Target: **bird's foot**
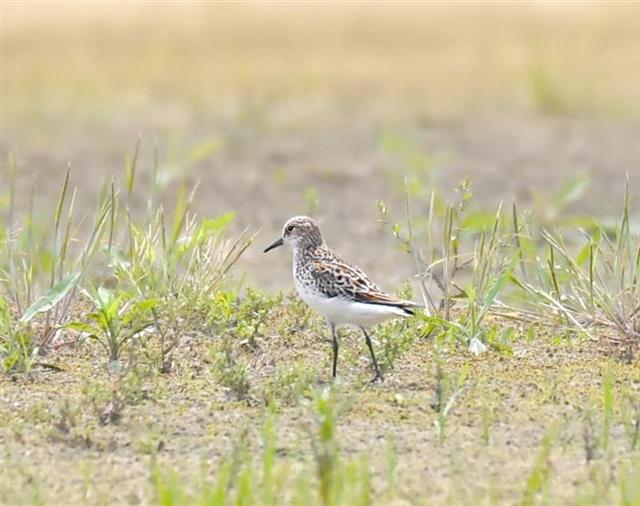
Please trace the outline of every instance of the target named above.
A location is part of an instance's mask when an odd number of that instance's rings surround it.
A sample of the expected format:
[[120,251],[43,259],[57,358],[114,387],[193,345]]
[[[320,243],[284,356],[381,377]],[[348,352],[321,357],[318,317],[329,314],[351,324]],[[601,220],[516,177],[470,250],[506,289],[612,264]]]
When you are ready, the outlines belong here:
[[378,371],[370,382],[370,383],[374,384],[376,381],[380,381],[382,383],[384,380],[384,378],[381,372]]

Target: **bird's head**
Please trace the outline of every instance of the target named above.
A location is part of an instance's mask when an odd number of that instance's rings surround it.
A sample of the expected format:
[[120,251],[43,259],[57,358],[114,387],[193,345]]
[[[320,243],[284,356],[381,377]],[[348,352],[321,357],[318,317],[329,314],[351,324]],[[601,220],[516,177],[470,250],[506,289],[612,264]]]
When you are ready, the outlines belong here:
[[318,226],[314,220],[307,216],[296,216],[288,220],[283,227],[282,235],[268,247],[264,251],[265,253],[284,244],[291,244],[295,248],[305,247],[309,246],[313,247],[322,245],[323,241],[321,233]]

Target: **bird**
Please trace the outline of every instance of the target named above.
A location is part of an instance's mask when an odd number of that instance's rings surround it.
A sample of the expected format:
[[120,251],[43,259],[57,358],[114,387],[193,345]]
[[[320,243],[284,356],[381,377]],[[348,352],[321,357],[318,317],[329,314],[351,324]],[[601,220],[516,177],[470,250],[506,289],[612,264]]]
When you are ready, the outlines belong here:
[[286,221],[282,230],[282,235],[264,250],[264,254],[286,244],[291,246],[293,251],[293,279],[297,293],[308,306],[323,316],[327,321],[331,330],[333,355],[332,378],[336,380],[339,343],[338,342],[338,327],[346,325],[358,327],[364,335],[370,353],[375,375],[371,382],[384,379],[377,360],[368,330],[372,326],[392,318],[413,316],[421,306],[411,301],[402,299],[384,292],[359,268],[347,262],[327,247],[316,221],[307,216],[295,216]]

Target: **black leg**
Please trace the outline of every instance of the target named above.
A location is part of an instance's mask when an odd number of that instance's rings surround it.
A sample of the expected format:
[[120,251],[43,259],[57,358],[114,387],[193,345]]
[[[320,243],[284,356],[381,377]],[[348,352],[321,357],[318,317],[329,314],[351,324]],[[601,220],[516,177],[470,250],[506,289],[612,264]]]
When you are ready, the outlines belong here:
[[333,363],[332,376],[335,380],[337,371],[338,347],[339,347],[338,342],[336,326],[332,323],[330,324],[331,328],[333,341]]
[[365,336],[367,345],[369,349],[372,359],[375,371],[375,375],[373,379],[372,378],[372,383],[378,380],[383,381],[384,379],[377,362],[373,348],[371,340],[369,336],[364,327],[360,327]]

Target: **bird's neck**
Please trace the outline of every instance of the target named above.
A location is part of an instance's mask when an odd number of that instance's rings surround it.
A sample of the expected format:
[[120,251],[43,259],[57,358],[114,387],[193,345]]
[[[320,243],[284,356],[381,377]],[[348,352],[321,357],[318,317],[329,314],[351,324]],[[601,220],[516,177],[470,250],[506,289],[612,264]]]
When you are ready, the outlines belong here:
[[305,252],[312,251],[322,246],[323,246],[324,242],[321,236],[317,235],[309,235],[298,240],[295,246],[296,251]]
[[293,249],[295,262],[304,262],[305,258],[313,257],[316,250],[324,245],[322,239],[316,240],[310,239],[304,239],[300,241],[295,245]]

